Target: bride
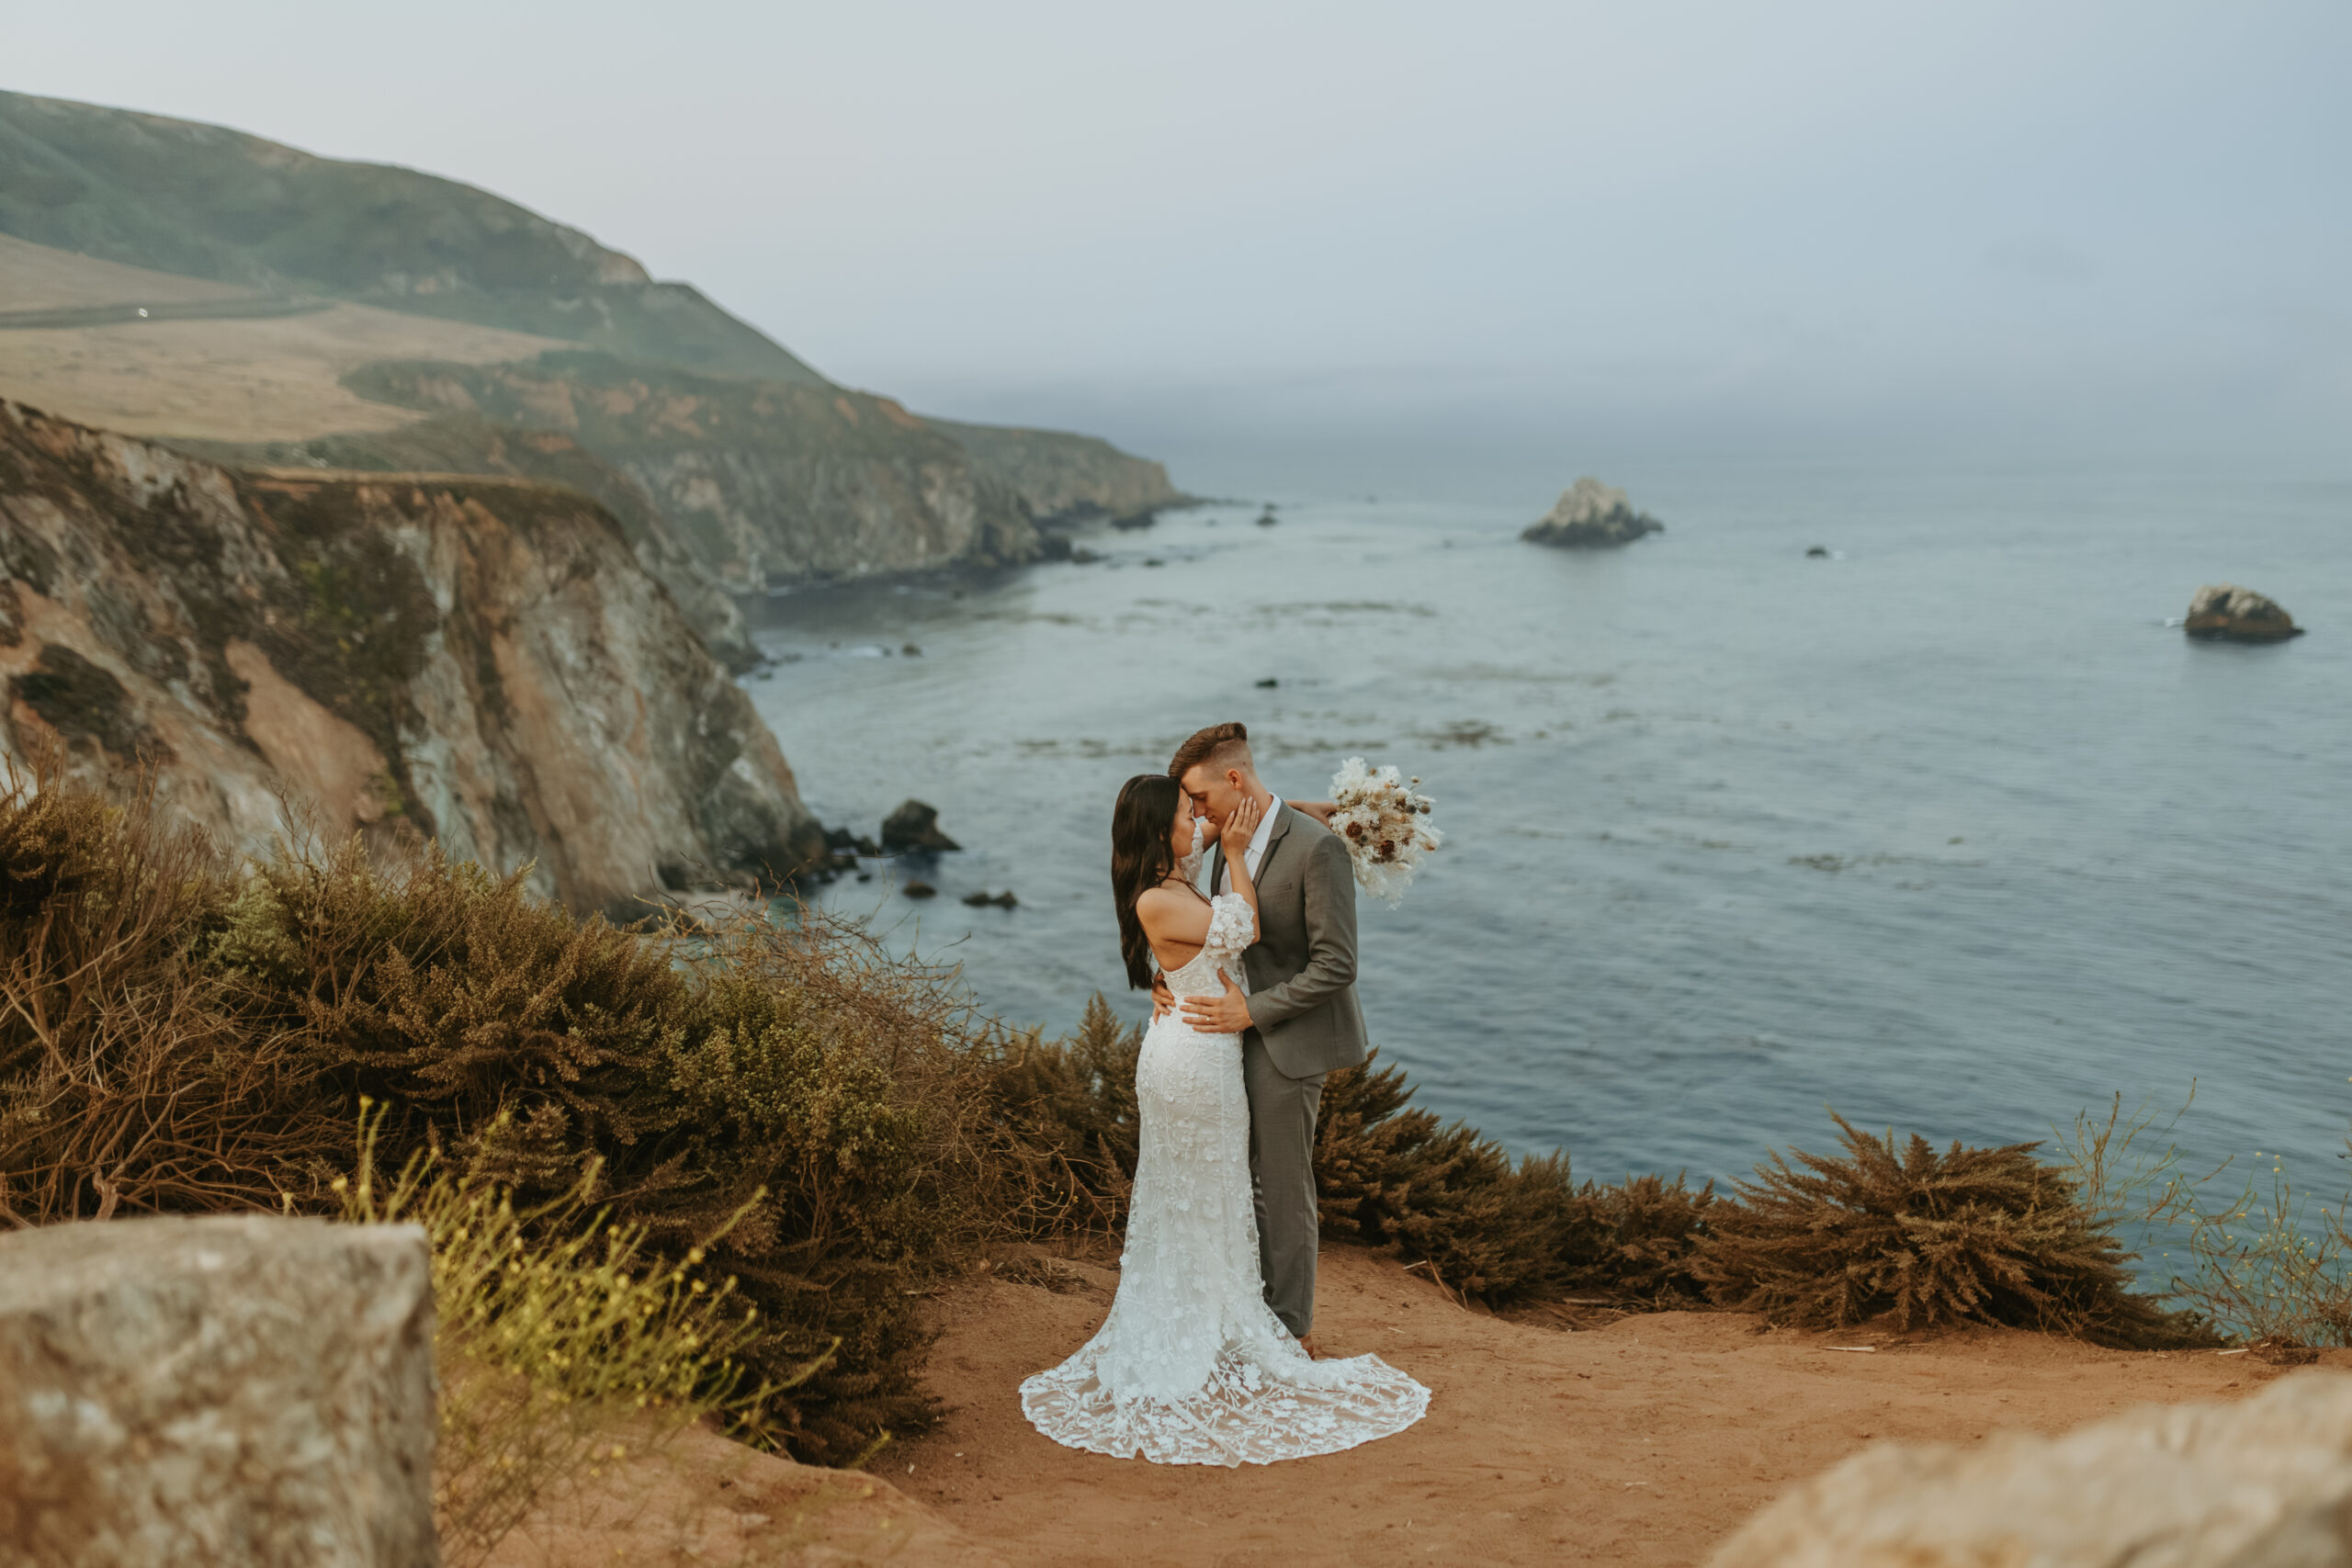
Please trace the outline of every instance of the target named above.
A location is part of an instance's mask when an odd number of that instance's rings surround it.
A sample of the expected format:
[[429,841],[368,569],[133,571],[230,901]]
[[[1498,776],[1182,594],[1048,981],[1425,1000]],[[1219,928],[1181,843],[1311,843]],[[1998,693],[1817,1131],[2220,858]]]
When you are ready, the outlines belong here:
[[[1315,1360],[1264,1300],[1249,1161],[1250,1129],[1238,1035],[1196,1033],[1178,1008],[1149,1026],[1136,1069],[1140,1142],[1118,1289],[1108,1317],[1092,1339],[1067,1361],[1022,1383],[1023,1410],[1040,1432],[1069,1447],[1159,1462],[1239,1465],[1335,1452],[1404,1430],[1426,1413],[1430,1391],[1374,1356]],[[1231,890],[1207,898],[1192,883],[1200,831],[1182,787],[1168,775],[1137,775],[1123,787],[1114,814],[1113,879],[1124,955],[1131,985],[1148,987],[1156,960],[1176,998],[1219,995],[1258,932],[1258,903],[1245,855],[1261,814],[1258,803],[1245,800],[1220,829]]]

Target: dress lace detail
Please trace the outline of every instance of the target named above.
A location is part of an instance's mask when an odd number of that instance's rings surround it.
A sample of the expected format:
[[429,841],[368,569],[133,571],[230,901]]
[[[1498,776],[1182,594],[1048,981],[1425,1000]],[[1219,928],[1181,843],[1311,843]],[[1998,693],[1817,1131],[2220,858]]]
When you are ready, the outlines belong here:
[[[1248,1158],[1249,1119],[1238,1035],[1197,1033],[1175,1012],[1147,1032],[1138,1062],[1139,1153],[1118,1289],[1107,1320],[1091,1341],[1062,1365],[1027,1379],[1020,1388],[1024,1413],[1040,1432],[1069,1447],[1159,1462],[1234,1466],[1335,1452],[1404,1430],[1426,1414],[1430,1391],[1374,1355],[1318,1362],[1309,1358],[1264,1302]],[[1255,923],[1246,899],[1228,893],[1215,897],[1204,950],[1166,977],[1177,998],[1222,994],[1221,973],[1238,973],[1240,953],[1255,939]]]

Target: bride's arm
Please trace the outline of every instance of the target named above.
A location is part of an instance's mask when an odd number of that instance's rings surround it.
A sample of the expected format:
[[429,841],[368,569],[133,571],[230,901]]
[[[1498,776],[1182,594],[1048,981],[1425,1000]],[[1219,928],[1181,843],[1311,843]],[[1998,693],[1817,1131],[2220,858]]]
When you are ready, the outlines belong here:
[[1254,800],[1245,800],[1226,821],[1221,831],[1220,843],[1229,891],[1242,897],[1250,909],[1255,934],[1263,933],[1257,891],[1247,865],[1249,846],[1263,814]]
[[1327,829],[1330,828],[1331,819],[1339,808],[1334,802],[1327,801],[1286,800],[1285,804],[1293,809],[1311,818]]

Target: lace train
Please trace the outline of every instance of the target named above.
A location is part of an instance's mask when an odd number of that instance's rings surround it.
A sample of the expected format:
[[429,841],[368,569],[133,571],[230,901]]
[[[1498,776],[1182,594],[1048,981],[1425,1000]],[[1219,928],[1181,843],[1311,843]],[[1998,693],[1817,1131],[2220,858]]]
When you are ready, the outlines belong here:
[[[1373,1355],[1317,1362],[1307,1356],[1264,1302],[1248,1162],[1249,1120],[1238,1036],[1199,1034],[1174,1014],[1147,1032],[1138,1063],[1139,1154],[1119,1284],[1110,1315],[1091,1340],[1062,1365],[1027,1379],[1020,1388],[1024,1414],[1042,1433],[1069,1447],[1157,1462],[1241,1465],[1339,1451],[1403,1430],[1426,1414],[1430,1391]],[[1219,994],[1220,974],[1255,937],[1248,904],[1233,894],[1217,897],[1204,951],[1168,977],[1177,997]]]

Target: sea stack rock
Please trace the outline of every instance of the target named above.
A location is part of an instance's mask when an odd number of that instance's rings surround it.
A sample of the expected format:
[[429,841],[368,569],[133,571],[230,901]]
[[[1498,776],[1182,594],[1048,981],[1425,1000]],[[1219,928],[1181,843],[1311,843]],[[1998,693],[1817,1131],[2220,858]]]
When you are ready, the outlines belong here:
[[0,1235],[0,1562],[107,1568],[238,1563],[255,1568],[429,1568],[437,1560],[431,1500],[435,1441],[434,1317],[426,1235],[419,1227],[332,1224],[320,1219],[243,1215],[147,1218],[70,1224]]
[[881,824],[881,845],[885,853],[903,853],[910,852],[950,852],[961,850],[958,843],[937,828],[937,809],[918,800],[909,799],[888,815]]
[[2249,589],[2222,583],[2201,586],[2191,602],[2185,625],[2186,634],[2192,637],[2245,641],[2277,641],[2301,635],[2303,628],[2295,626],[2288,613],[2274,601]]
[[1521,536],[1527,541],[1565,547],[1590,547],[1623,545],[1645,535],[1663,531],[1664,525],[1649,515],[1631,509],[1624,492],[1589,476],[1578,479],[1560,498],[1547,516],[1529,526]]

